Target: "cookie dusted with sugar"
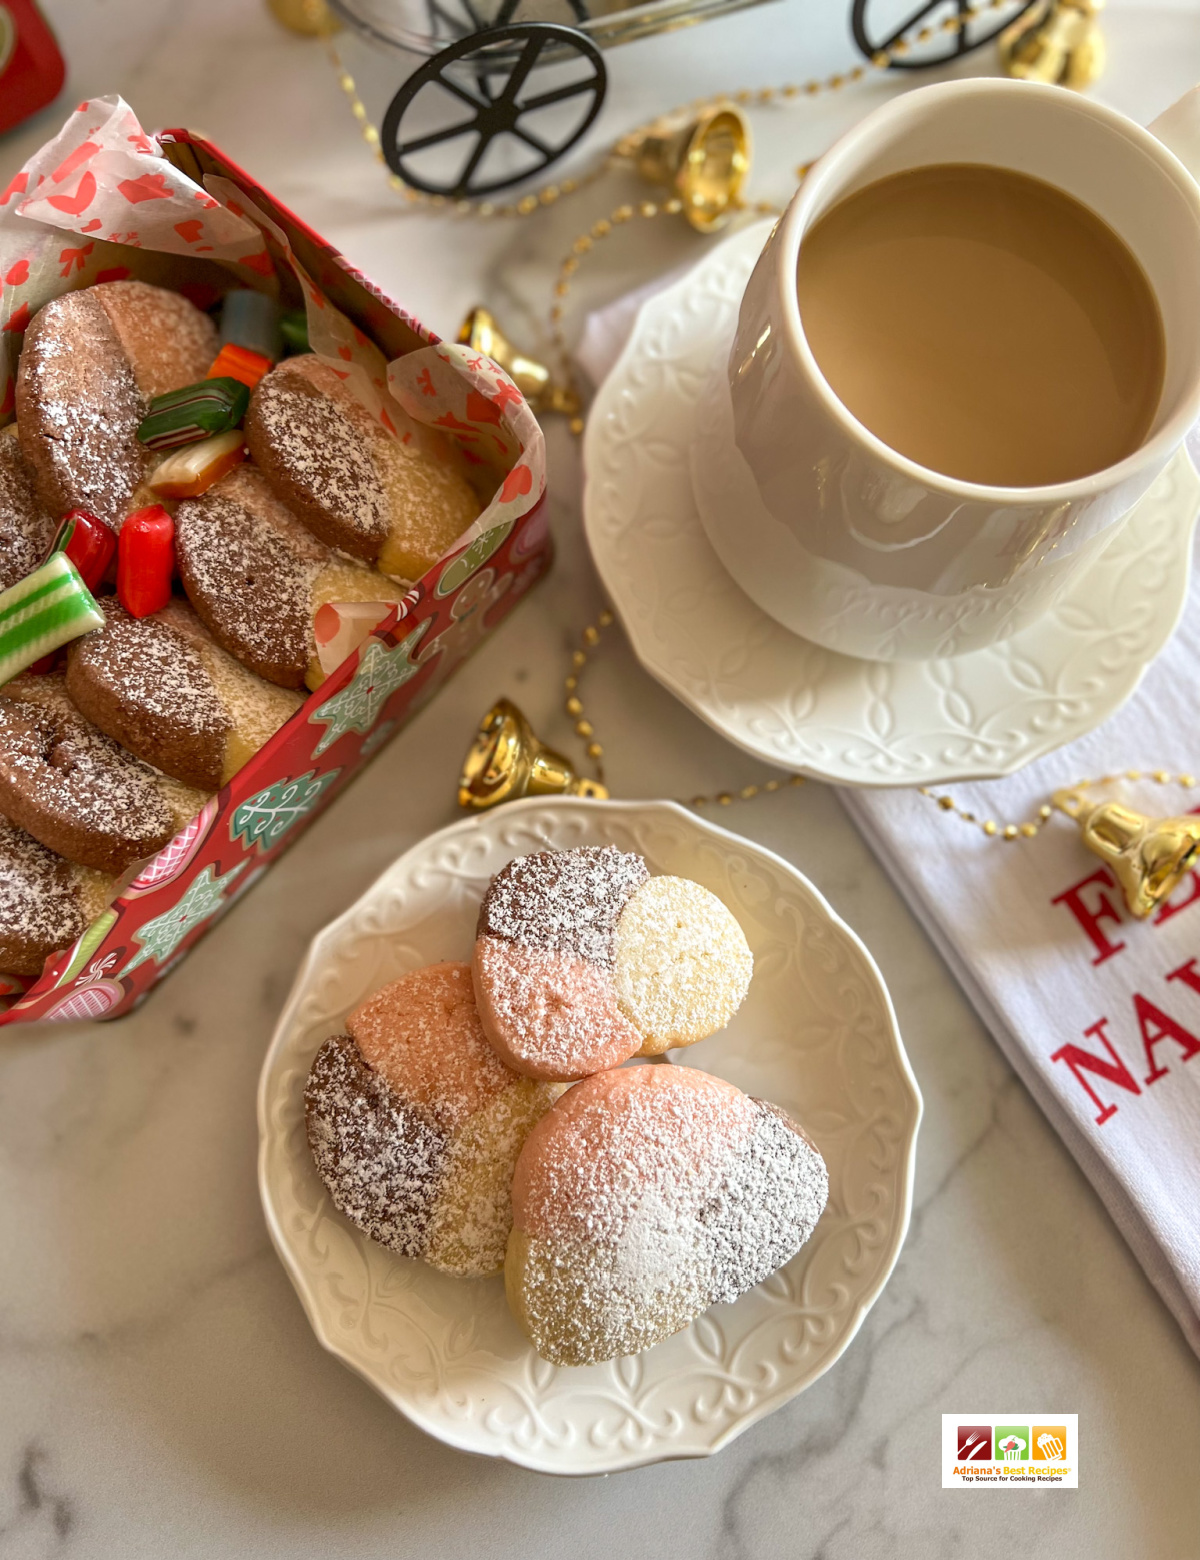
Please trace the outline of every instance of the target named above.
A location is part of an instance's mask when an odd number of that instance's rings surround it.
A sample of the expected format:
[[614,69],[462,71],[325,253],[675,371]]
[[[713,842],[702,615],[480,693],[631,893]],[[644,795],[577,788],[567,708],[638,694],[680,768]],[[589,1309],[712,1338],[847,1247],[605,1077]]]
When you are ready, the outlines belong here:
[[25,331],[16,380],[16,411],[21,445],[34,472],[38,494],[47,509],[58,516],[78,506],[117,527],[155,459],[138,440],[137,431],[153,398],[203,379],[217,351],[217,332],[211,320],[181,295],[140,281],[115,281],[70,292],[43,305]]
[[649,878],[627,901],[616,926],[613,975],[619,1006],[643,1038],[641,1055],[657,1055],[671,1048],[691,1045],[722,1029],[736,1013],[749,988],[753,970],[753,958],[740,924],[717,895],[690,879],[666,875]]
[[107,623],[70,646],[65,689],[85,718],[133,754],[185,784],[207,792],[220,789],[302,704],[302,696],[262,680],[220,648],[188,604],[175,598],[157,614],[135,619],[111,597],[99,602]]
[[260,471],[245,465],[226,475],[201,497],[181,503],[175,515],[175,547],[180,576],[190,602],[220,646],[263,679],[285,688],[318,687],[325,678],[317,656],[312,624],[319,607],[332,601],[400,601],[407,587],[364,566],[339,557],[312,535],[276,496]]
[[133,756],[87,721],[69,699],[62,674],[35,676],[25,674],[0,689],[0,812],[47,848],[80,865],[113,875],[160,850],[193,815],[206,800],[204,793],[183,785]]
[[114,883],[111,878],[67,861],[0,816],[0,970],[29,978],[40,976],[46,957],[70,945],[104,909]]
[[374,565],[391,577],[411,580],[422,576],[473,522],[481,507],[448,442],[394,408],[399,436],[391,436],[354,397],[337,373],[311,354],[285,360],[264,377],[252,394],[244,431],[253,457],[276,493],[316,536],[328,545]]
[[475,1006],[469,965],[447,962],[414,971],[382,989],[349,1015],[346,1033],[329,1038],[314,1058],[305,1090],[306,1126],[314,1161],[336,1207],[371,1238],[402,1255],[422,1259],[445,1272],[468,1277],[486,1276],[502,1269],[511,1222],[511,1188],[514,1164],[530,1131],[561,1092],[557,1087],[517,1076],[501,1062],[484,1037]]
[[649,875],[642,857],[611,847],[582,847],[560,852],[544,851],[516,858],[492,878],[481,905],[472,969],[481,1019],[489,1040],[507,1064],[530,1077],[567,1081],[620,1064],[641,1049],[643,1037],[619,1008],[612,976],[616,927],[624,906]]
[[637,1353],[675,1334],[713,1304],[732,1301],[787,1263],[809,1238],[828,1200],[828,1177],[823,1158],[799,1126],[779,1109],[693,1068],[663,1066],[619,1069],[588,1078],[567,1092],[530,1133],[518,1160],[513,1183],[513,1227],[504,1268],[509,1308],[539,1354],[557,1365],[588,1365]]
[[58,522],[37,496],[33,470],[22,451],[14,425],[0,432],[0,591],[6,590],[31,573],[42,563],[55,537]]
[[561,852],[539,852],[513,860],[492,879],[481,906],[472,968],[481,1018],[488,1038],[509,1066],[532,1077],[570,1081],[619,1065],[635,1054],[652,1055],[705,1038],[728,1023],[749,987],[753,961],[742,929],[723,903],[700,885],[677,877],[650,877],[642,857],[610,847],[582,847]]

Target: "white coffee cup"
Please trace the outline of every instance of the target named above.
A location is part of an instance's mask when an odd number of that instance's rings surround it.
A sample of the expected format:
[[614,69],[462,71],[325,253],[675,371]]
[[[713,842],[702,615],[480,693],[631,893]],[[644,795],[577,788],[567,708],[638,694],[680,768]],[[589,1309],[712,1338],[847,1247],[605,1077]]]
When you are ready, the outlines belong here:
[[[907,92],[869,115],[820,158],[768,241],[745,290],[727,372],[734,438],[748,470],[752,502],[703,512],[705,527],[724,564],[751,598],[786,627],[829,648],[875,659],[914,659],[960,654],[1006,638],[1052,606],[1073,575],[1103,546],[1167,464],[1200,414],[1200,186],[1162,140],[1111,109],[1061,88],[991,78],[958,81]],[[1022,171],[1055,185],[1089,206],[1119,234],[1140,262],[1158,299],[1166,340],[1165,380],[1158,412],[1143,446],[1124,460],[1076,482],[1008,489],[961,481],[931,471],[886,446],[842,405],[823,378],[804,335],[796,290],[798,251],[805,232],[836,201],[875,180],[919,165],[978,162]],[[1157,123],[1200,173],[1200,88]]]

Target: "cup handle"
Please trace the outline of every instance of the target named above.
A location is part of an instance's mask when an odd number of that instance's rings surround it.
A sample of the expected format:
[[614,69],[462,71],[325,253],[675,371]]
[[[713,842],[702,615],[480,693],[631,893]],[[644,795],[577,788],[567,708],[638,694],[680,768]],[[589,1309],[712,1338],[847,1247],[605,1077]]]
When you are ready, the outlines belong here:
[[1193,88],[1149,125],[1148,130],[1167,147],[1184,165],[1195,180],[1200,184],[1200,86]]
[[[1175,154],[1195,180],[1200,184],[1200,87],[1195,87],[1187,93],[1148,126],[1150,132]],[[1200,423],[1196,423],[1185,440],[1185,446],[1195,469],[1200,473]]]

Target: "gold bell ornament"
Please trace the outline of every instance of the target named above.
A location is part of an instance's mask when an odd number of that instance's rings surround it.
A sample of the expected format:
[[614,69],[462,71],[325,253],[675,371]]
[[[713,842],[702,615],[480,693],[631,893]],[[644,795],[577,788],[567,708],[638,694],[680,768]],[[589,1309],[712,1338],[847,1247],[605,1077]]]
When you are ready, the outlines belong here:
[[290,30],[302,35],[327,37],[339,29],[340,24],[330,10],[325,0],[267,0],[267,6],[277,21]]
[[1050,0],[1046,5],[1028,12],[1001,34],[998,43],[1001,66],[1007,75],[1021,79],[1060,85],[1080,90],[1094,83],[1103,72],[1106,59],[1105,41],[1097,19],[1105,0]]
[[720,229],[740,207],[740,195],[751,166],[751,135],[748,120],[734,105],[726,103],[711,107],[691,119],[681,114],[660,121],[637,139],[618,147],[618,155],[632,155],[642,176],[650,183],[668,188],[682,202],[683,214],[692,227],[704,235]]
[[481,811],[524,796],[574,795],[589,799],[607,799],[608,791],[600,782],[580,777],[566,757],[540,742],[520,708],[503,697],[485,714],[466,757],[458,785],[457,800],[461,808]]
[[1056,792],[1054,804],[1079,824],[1084,844],[1110,867],[1120,883],[1130,912],[1137,918],[1146,918],[1167,899],[1200,855],[1200,817],[1194,814],[1155,820],[1115,800],[1089,805],[1078,789]]
[[554,411],[573,417],[579,413],[579,397],[572,388],[554,382],[550,369],[544,364],[519,350],[502,331],[494,316],[486,307],[477,306],[468,313],[459,330],[457,341],[490,358],[507,373],[535,412]]

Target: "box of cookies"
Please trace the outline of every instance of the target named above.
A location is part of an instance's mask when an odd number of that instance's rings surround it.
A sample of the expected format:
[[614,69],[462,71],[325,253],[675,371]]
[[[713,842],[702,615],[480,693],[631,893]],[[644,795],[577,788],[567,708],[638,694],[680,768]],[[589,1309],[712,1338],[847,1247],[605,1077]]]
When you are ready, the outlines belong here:
[[112,1018],[131,1010],[487,636],[549,565],[543,436],[522,395],[493,362],[431,334],[204,138],[181,129],[148,136],[121,98],[86,100],[0,196],[0,963],[1,1023]]

